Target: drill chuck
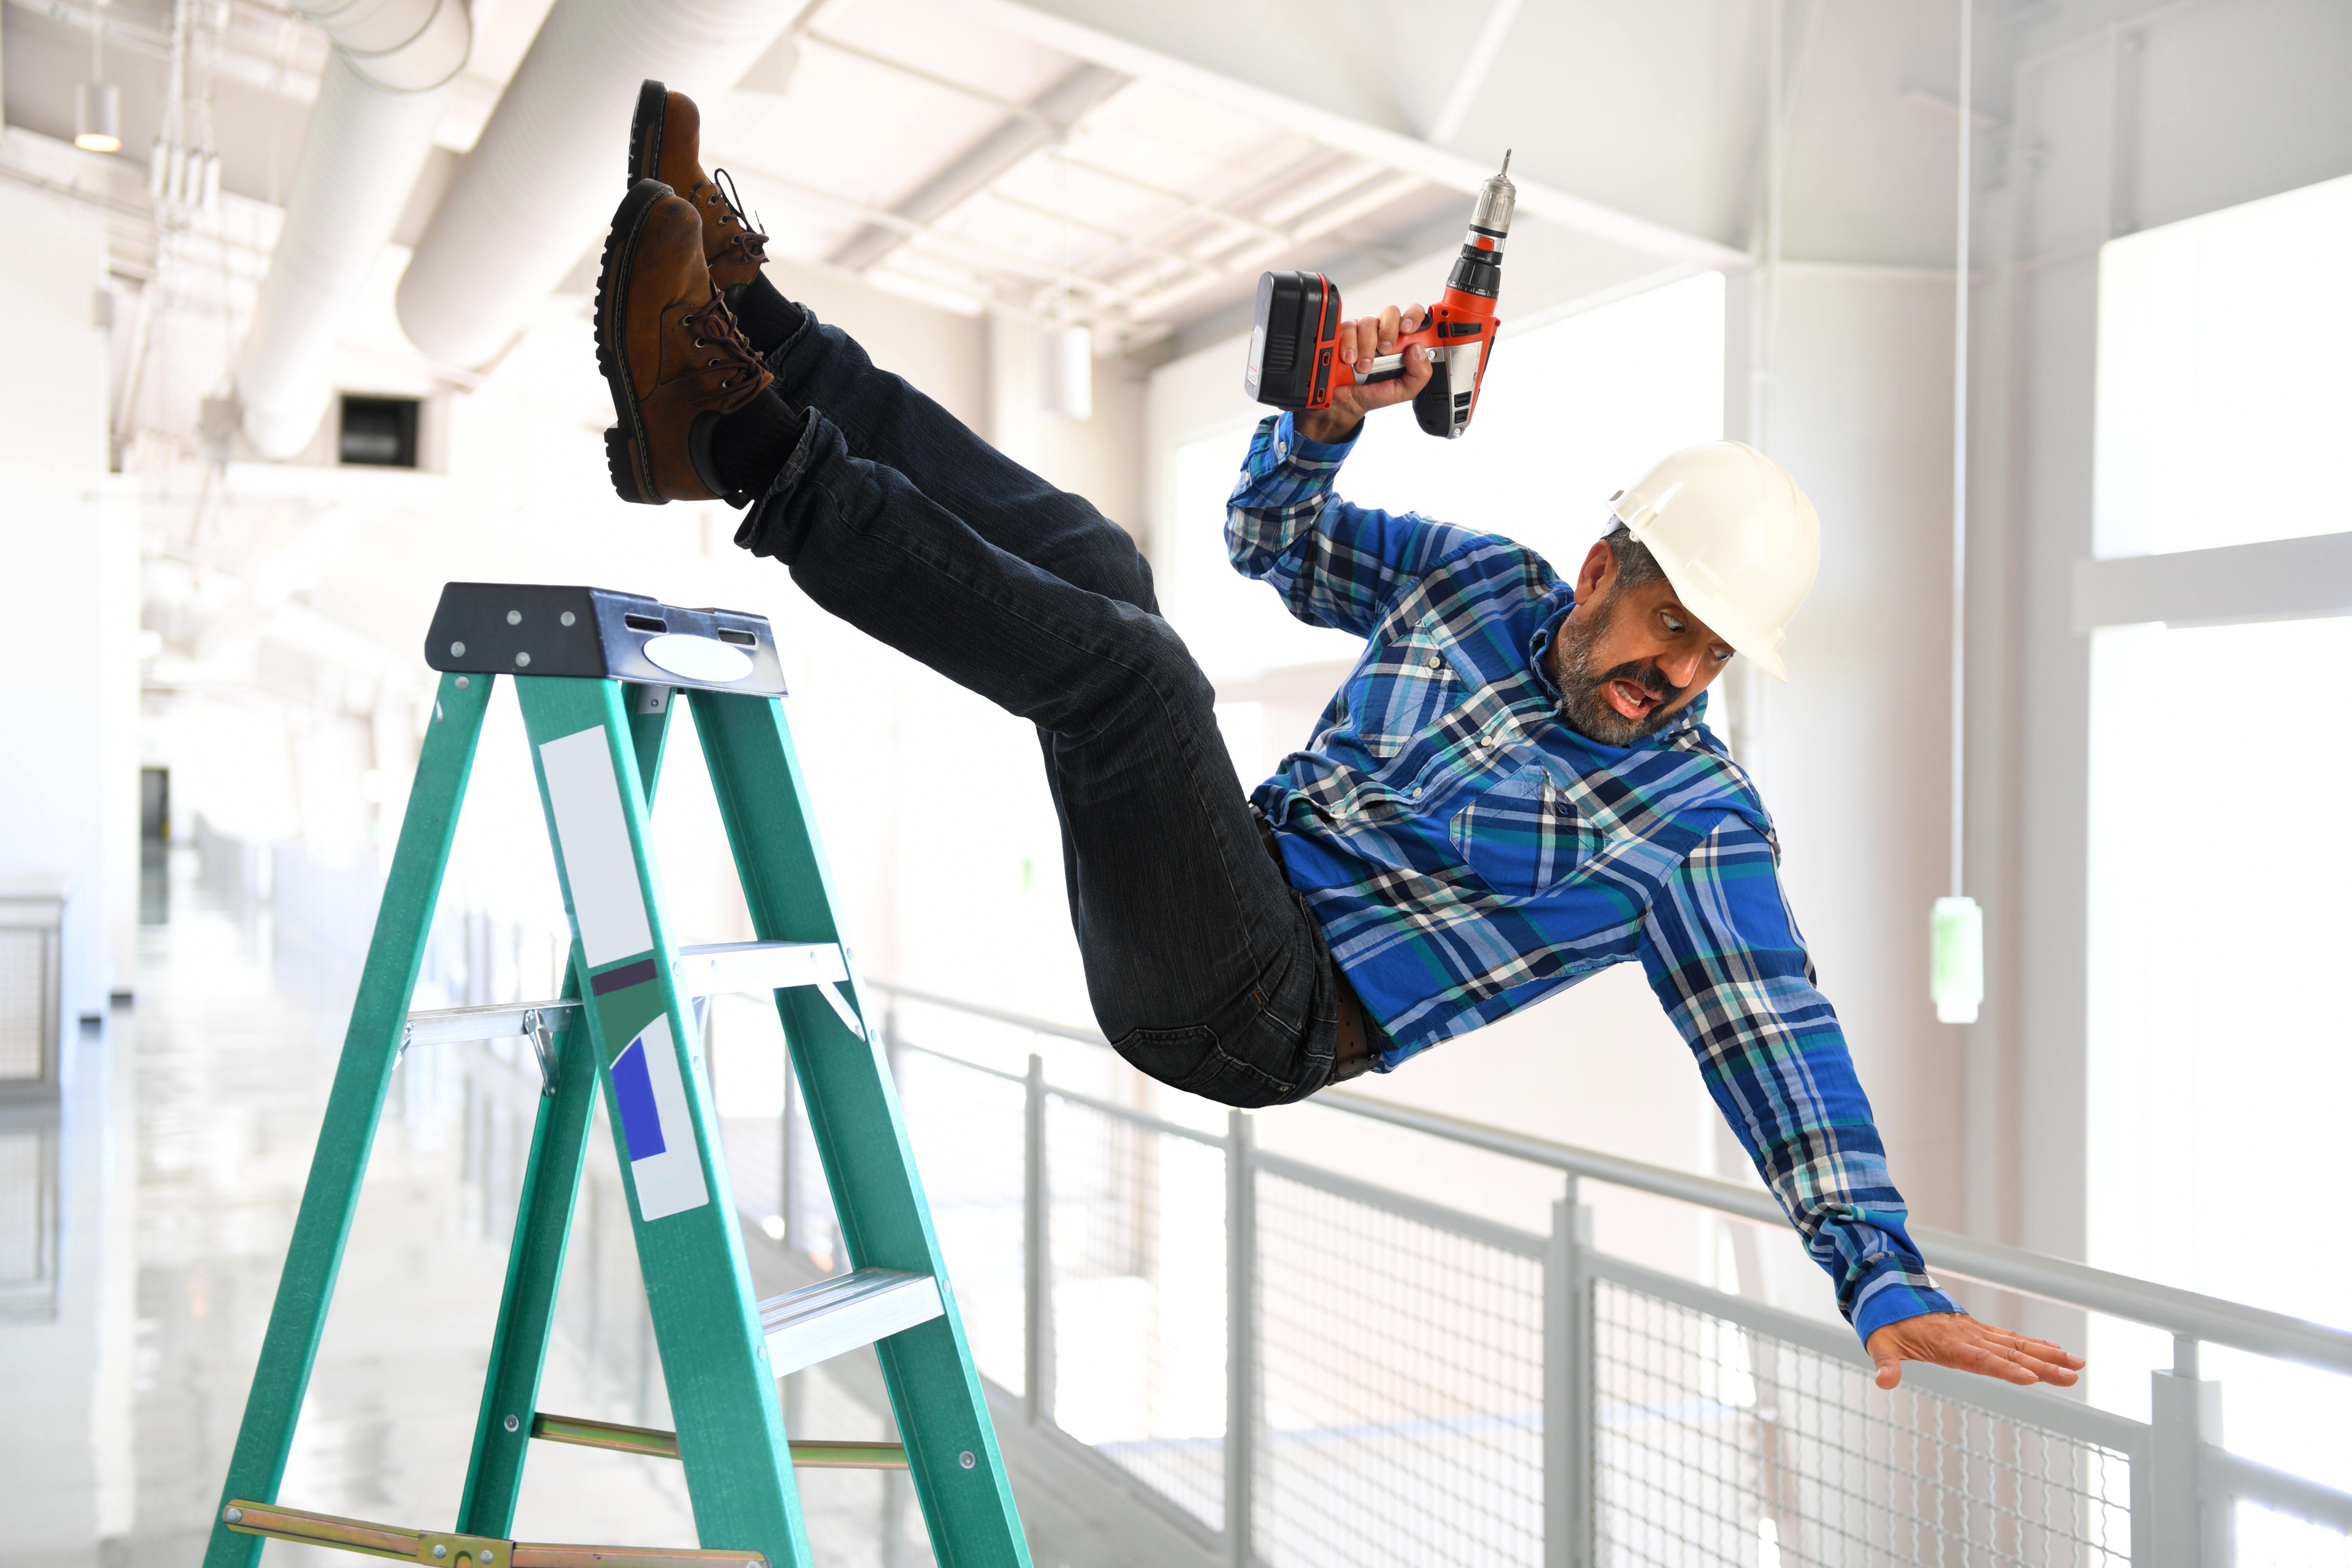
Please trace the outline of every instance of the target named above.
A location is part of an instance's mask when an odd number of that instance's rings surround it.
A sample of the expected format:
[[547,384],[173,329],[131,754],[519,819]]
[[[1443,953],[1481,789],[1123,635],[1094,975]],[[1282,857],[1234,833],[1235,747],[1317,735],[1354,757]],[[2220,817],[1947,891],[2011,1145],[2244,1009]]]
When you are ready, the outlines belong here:
[[1483,184],[1459,257],[1448,279],[1448,289],[1492,300],[1499,295],[1502,257],[1515,205],[1516,188],[1507,178],[1508,151],[1499,172]]

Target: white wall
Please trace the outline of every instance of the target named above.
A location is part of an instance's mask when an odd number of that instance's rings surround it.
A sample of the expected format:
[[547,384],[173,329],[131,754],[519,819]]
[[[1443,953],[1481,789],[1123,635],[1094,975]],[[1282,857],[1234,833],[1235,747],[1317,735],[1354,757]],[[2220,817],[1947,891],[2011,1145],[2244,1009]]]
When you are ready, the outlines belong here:
[[94,324],[92,295],[105,280],[105,228],[96,212],[10,184],[0,194],[0,473],[6,474],[0,542],[15,591],[0,644],[0,706],[10,715],[0,781],[0,890],[66,890],[70,896],[65,1026],[70,1034],[76,1015],[104,1011],[110,986],[127,984],[136,910],[136,536],[134,518],[100,500],[107,489],[106,334]]

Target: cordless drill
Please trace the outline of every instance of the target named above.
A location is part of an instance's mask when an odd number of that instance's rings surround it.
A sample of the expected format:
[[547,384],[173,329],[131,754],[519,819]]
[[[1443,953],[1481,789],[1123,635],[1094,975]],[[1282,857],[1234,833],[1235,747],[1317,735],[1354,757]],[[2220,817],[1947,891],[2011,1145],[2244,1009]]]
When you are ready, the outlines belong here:
[[1246,393],[1258,402],[1286,409],[1327,409],[1335,390],[1356,383],[1373,384],[1403,376],[1403,350],[1420,345],[1432,361],[1433,374],[1412,403],[1420,427],[1430,435],[1454,439],[1467,430],[1499,325],[1494,312],[1499,290],[1501,260],[1515,201],[1507,152],[1500,173],[1483,183],[1459,257],[1438,301],[1421,328],[1396,339],[1396,352],[1376,357],[1363,375],[1336,353],[1338,334],[1345,319],[1339,290],[1322,273],[1265,271],[1259,281],[1244,385]]

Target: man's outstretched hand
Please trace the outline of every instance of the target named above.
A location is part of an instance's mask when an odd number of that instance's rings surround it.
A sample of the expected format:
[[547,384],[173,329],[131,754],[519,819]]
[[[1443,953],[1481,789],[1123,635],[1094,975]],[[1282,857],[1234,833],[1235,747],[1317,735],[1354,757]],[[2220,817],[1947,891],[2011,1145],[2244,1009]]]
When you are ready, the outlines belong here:
[[[1344,441],[1369,411],[1412,399],[1427,382],[1433,370],[1427,356],[1416,346],[1404,351],[1402,377],[1370,384],[1354,384],[1335,389],[1328,410],[1299,410],[1294,416],[1294,429],[1305,439],[1329,444]],[[1400,334],[1418,330],[1427,315],[1424,306],[1414,304],[1402,309],[1391,305],[1379,315],[1340,323],[1335,354],[1337,362],[1349,363],[1359,375],[1370,370],[1374,357],[1395,353],[1395,342]]]
[[2017,1334],[1959,1313],[1930,1313],[1888,1324],[1870,1334],[1865,1346],[1876,1365],[1875,1384],[1884,1391],[1899,1385],[1902,1361],[1919,1361],[2022,1384],[2047,1383],[2063,1387],[2074,1385],[2085,1361],[2053,1342]]

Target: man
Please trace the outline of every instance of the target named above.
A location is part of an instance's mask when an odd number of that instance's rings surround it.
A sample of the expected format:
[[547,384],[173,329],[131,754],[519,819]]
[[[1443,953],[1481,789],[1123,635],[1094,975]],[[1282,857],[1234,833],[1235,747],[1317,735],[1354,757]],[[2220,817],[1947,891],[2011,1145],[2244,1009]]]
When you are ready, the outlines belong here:
[[[1124,1058],[1162,1082],[1235,1106],[1286,1104],[1488,1021],[1611,963],[1638,957],[1697,1056],[1716,1099],[1820,1264],[1890,1388],[1910,1358],[2020,1382],[2074,1383],[2079,1357],[1968,1318],[1927,1279],[1835,1021],[1779,894],[1770,824],[1751,786],[1700,721],[1703,692],[1738,647],[1765,660],[1811,578],[1811,507],[1761,455],[1727,444],[1675,458],[1619,508],[1624,524],[1589,553],[1571,588],[1520,545],[1338,501],[1330,482],[1366,413],[1412,397],[1430,371],[1414,353],[1402,380],[1340,392],[1328,414],[1269,418],[1256,433],[1227,529],[1236,565],[1273,584],[1301,618],[1364,635],[1369,647],[1309,744],[1246,802],[1213,718],[1213,689],[1157,610],[1149,567],[1121,529],[1009,460],[767,281],[759,237],[699,166],[694,106],[647,82],[631,136],[631,189],[616,215],[601,270],[597,346],[619,421],[607,438],[615,488],[630,501],[722,498],[748,510],[736,542],[783,563],[813,601],[1036,726],[1062,832],[1072,915],[1097,1020]],[[1783,523],[1799,519],[1801,561],[1708,545],[1702,498],[1730,487],[1779,497]],[[1362,362],[1386,351],[1419,307],[1349,325],[1341,350]]]

